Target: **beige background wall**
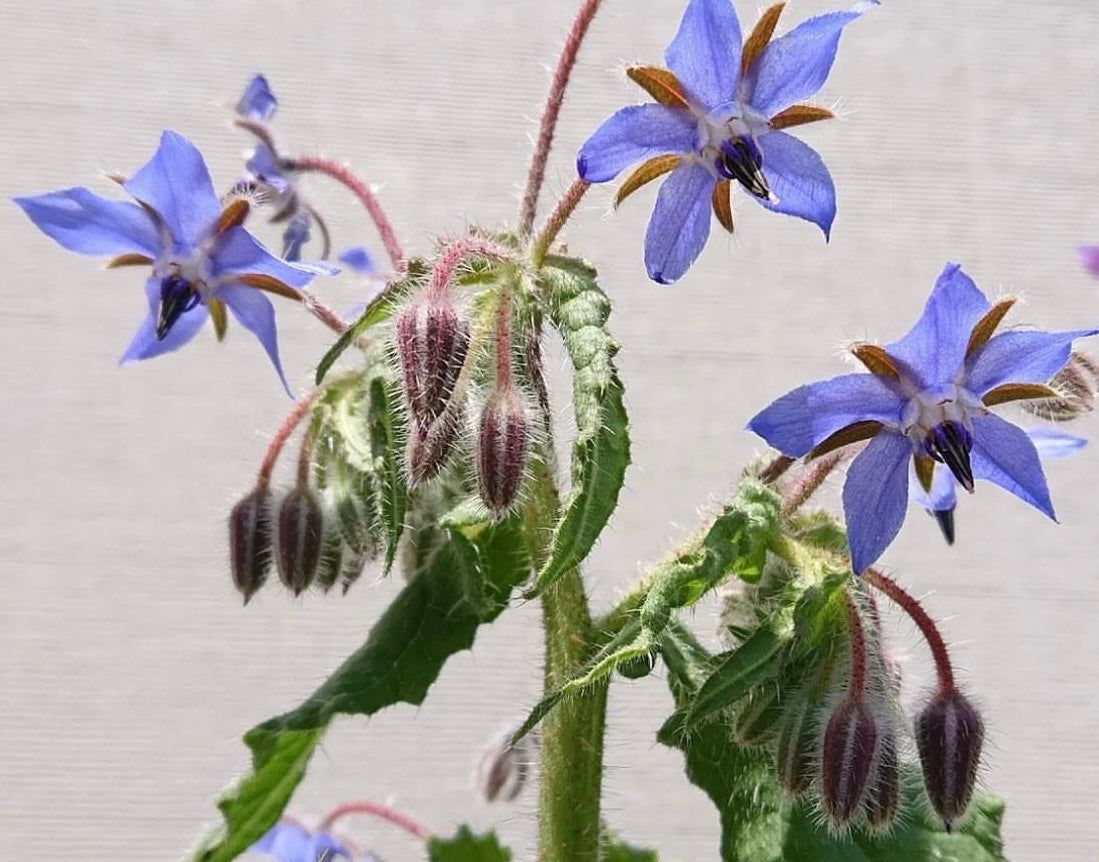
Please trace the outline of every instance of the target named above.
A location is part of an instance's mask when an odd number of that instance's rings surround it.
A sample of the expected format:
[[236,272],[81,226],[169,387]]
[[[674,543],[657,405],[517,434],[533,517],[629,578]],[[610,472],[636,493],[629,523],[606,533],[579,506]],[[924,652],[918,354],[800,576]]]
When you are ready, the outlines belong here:
[[[238,330],[219,348],[206,332],[186,352],[120,370],[115,363],[144,310],[138,278],[58,250],[8,204],[0,206],[2,249],[0,479],[0,857],[142,862],[175,859],[216,816],[210,799],[245,762],[239,732],[300,699],[355,646],[399,585],[368,577],[346,597],[292,599],[271,587],[243,610],[228,580],[222,518],[250,481],[265,442],[289,405],[253,342]],[[891,0],[850,28],[823,97],[844,119],[804,131],[829,163],[839,191],[839,214],[830,246],[807,224],[769,214],[740,197],[736,238],[716,237],[683,283],[662,289],[644,279],[640,242],[654,193],[647,189],[608,219],[609,189],[592,192],[569,236],[573,249],[596,256],[612,299],[636,447],[621,510],[599,547],[587,577],[600,607],[694,523],[699,505],[720,497],[759,442],[740,429],[755,410],[797,383],[842,371],[835,348],[850,338],[899,336],[914,318],[945,260],[960,260],[986,291],[1024,290],[1027,320],[1057,328],[1099,320],[1099,287],[1079,269],[1073,245],[1099,239],[1099,163],[1096,159],[1099,11],[1090,0],[1029,3]],[[225,110],[253,71],[266,71],[282,102],[276,128],[285,144],[347,160],[375,183],[409,249],[424,251],[431,235],[512,222],[543,88],[574,4],[563,0],[351,2],[179,2],[3,1],[0,20],[0,197],[84,183],[110,195],[100,169],[132,170],[151,153],[161,128],[174,127],[201,145],[221,186],[237,178],[245,137],[224,128]],[[1095,860],[1099,662],[1096,574],[1099,450],[1049,467],[1060,528],[988,485],[958,507],[959,546],[948,550],[931,520],[914,515],[884,561],[945,623],[992,731],[987,781],[1009,797],[1007,836],[1012,860]],[[510,808],[490,809],[472,797],[469,776],[483,742],[532,702],[539,654],[536,607],[520,606],[448,666],[426,706],[336,724],[293,806],[306,817],[354,795],[388,800],[444,832],[460,821],[499,825],[523,858],[530,858],[532,793]],[[657,678],[614,688],[606,807],[611,824],[674,861],[716,858],[716,818],[707,801],[681,778],[678,756],[652,742],[671,701]],[[549,176],[549,199],[570,181],[574,148],[608,112],[639,97],[618,72],[625,60],[657,61],[681,14],[681,0],[608,0],[580,59]],[[304,387],[327,339],[308,316],[280,308],[284,358],[294,383]],[[346,194],[316,181],[309,189],[344,242],[379,243]],[[389,829],[362,821],[354,831],[392,860],[419,858],[415,847]],[[903,625],[906,677],[916,691],[929,677],[921,646]],[[323,288],[341,308],[356,302],[356,287],[345,281]],[[789,22],[831,7],[822,0],[797,0]],[[712,630],[712,609],[699,614],[700,630]],[[757,10],[739,3],[747,27]]]

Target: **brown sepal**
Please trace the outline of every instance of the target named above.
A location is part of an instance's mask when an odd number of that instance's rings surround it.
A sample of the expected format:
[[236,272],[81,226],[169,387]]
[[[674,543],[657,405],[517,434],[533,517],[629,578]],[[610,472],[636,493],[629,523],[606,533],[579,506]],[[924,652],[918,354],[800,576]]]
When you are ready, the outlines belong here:
[[214,228],[214,236],[220,236],[230,230],[243,224],[250,212],[251,204],[246,198],[238,197],[229,202],[224,208]]
[[731,184],[729,180],[721,179],[715,185],[712,195],[712,205],[714,214],[724,229],[730,234],[734,232],[734,224],[731,201]]
[[917,455],[914,458],[915,473],[920,484],[924,491],[930,493],[933,474],[935,466],[935,460],[929,456]]
[[810,451],[806,457],[808,461],[838,449],[844,446],[872,438],[882,429],[884,423],[874,420],[863,420],[851,424],[833,433]]
[[682,107],[687,107],[688,103],[682,86],[675,75],[669,70],[653,66],[639,66],[627,66],[626,73],[629,78],[640,86],[657,102],[666,105]]
[[106,264],[106,268],[111,269],[131,266],[144,265],[151,265],[154,261],[146,255],[135,253],[127,253],[118,256],[112,259]]
[[834,113],[826,108],[810,105],[796,104],[785,109],[772,117],[769,122],[772,129],[778,130],[834,118]]
[[1001,322],[1016,301],[1016,298],[1006,298],[996,303],[974,326],[968,342],[965,357],[969,358],[990,339]]
[[681,161],[681,156],[669,154],[652,158],[643,163],[625,180],[616,193],[614,204],[616,208],[628,196],[646,184],[675,168]]
[[989,390],[982,397],[982,402],[989,407],[1018,400],[1055,399],[1062,397],[1057,391],[1043,384],[1015,383],[1007,383]]
[[900,372],[892,357],[880,346],[867,342],[855,342],[849,348],[850,352],[873,374],[894,379],[900,379]]
[[786,3],[777,3],[764,11],[747,39],[744,43],[741,55],[741,67],[742,75],[747,73],[752,65],[762,53],[772,36],[780,16]]
[[215,297],[208,299],[206,303],[214,329],[216,337],[219,342],[223,340],[225,336],[227,328],[227,313],[225,305],[223,301]]
[[265,274],[254,273],[237,276],[239,281],[251,287],[300,302],[303,296],[296,290],[276,278]]

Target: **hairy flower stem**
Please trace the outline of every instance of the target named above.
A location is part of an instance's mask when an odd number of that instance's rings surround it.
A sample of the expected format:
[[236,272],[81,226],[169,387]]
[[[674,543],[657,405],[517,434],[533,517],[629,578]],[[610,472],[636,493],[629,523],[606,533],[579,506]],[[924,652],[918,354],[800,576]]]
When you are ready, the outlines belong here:
[[444,247],[437,259],[430,278],[427,289],[429,293],[436,296],[443,293],[454,279],[456,270],[463,260],[471,256],[479,256],[489,258],[506,259],[512,256],[512,251],[493,242],[472,237],[466,237],[451,242]]
[[301,304],[314,316],[338,335],[343,333],[348,328],[348,324],[334,311],[323,303],[313,294],[304,290],[298,290]]
[[345,816],[353,814],[367,814],[381,818],[399,827],[419,839],[425,840],[432,837],[432,831],[422,824],[410,817],[386,805],[366,800],[359,800],[341,804],[328,813],[322,820],[318,826],[318,831],[330,831],[335,822]]
[[917,626],[928,644],[936,667],[939,692],[947,692],[954,689],[954,675],[948,651],[944,641],[934,622],[920,604],[918,600],[905,591],[893,580],[873,569],[869,569],[861,576],[864,580],[884,593],[904,610]]
[[834,452],[823,456],[807,464],[799,476],[782,489],[781,493],[783,514],[790,515],[806,503],[820,487],[831,472],[843,459],[843,452]]
[[503,290],[500,294],[496,312],[495,345],[495,384],[498,391],[510,390],[512,377],[511,338],[511,296],[509,291]]
[[603,0],[584,0],[569,31],[555,70],[540,123],[539,133],[531,160],[519,218],[519,233],[521,237],[528,237],[532,230],[537,208],[538,199],[545,175],[545,170],[553,140],[556,125],[572,69],[575,64],[579,49],[591,22]]
[[[600,804],[607,686],[601,682],[564,701],[545,718],[542,729],[538,862],[598,862],[600,854]],[[548,695],[575,674],[592,656],[594,635],[588,602],[579,570],[571,569],[541,596],[545,644],[544,690]],[[542,459],[535,457],[531,466],[535,474],[523,511],[523,528],[533,565],[537,569],[548,555],[553,526],[559,517],[560,501],[553,477]],[[548,440],[544,447],[553,448]]]
[[538,235],[533,242],[531,252],[532,261],[536,267],[541,265],[550,247],[584,195],[591,184],[583,179],[575,179],[559,200],[554,210]]
[[402,249],[390,222],[374,193],[367,184],[354,175],[348,168],[336,162],[315,156],[306,156],[288,160],[287,168],[294,171],[322,173],[339,182],[354,194],[363,205],[376,227],[394,269],[401,273],[407,266]]
[[302,419],[311,408],[321,390],[315,389],[298,401],[293,409],[276,432],[266,451],[257,476],[257,488],[266,489],[269,485],[272,472],[283,447]]
[[773,484],[794,464],[796,459],[789,456],[780,454],[764,467],[760,474],[760,480],[766,484]]

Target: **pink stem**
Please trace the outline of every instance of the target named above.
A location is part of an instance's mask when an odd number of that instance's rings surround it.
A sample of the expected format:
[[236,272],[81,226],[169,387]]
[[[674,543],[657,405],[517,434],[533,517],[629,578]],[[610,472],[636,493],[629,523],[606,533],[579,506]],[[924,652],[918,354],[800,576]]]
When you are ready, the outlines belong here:
[[546,165],[553,140],[556,124],[571,72],[584,36],[602,1],[598,0],[584,0],[568,34],[554,74],[540,124],[539,134],[531,161],[520,212],[519,227],[520,236],[526,237],[530,235],[536,213],[538,198],[544,178]]
[[299,400],[293,409],[276,432],[267,449],[260,467],[257,479],[257,487],[264,490],[269,484],[272,472],[281,450],[299,423],[312,406],[320,390],[314,390]]
[[299,289],[302,305],[319,320],[337,334],[343,334],[348,327],[347,323],[334,311],[323,303],[313,294],[307,291]]
[[341,183],[353,193],[362,203],[376,227],[395,271],[402,271],[407,267],[402,250],[393,228],[377,198],[367,184],[351,173],[349,169],[338,163],[317,156],[306,156],[288,160],[289,169],[297,171],[322,173]]
[[510,293],[506,290],[501,290],[499,297],[499,304],[497,310],[496,331],[495,382],[497,391],[502,392],[511,389],[511,310]]
[[337,820],[349,814],[369,814],[386,820],[418,838],[424,840],[431,838],[433,833],[426,826],[386,805],[366,800],[360,800],[341,804],[328,813],[323,819],[317,828],[321,831],[328,831]]
[[532,246],[532,257],[536,266],[540,266],[549,248],[571,215],[591,184],[584,180],[577,178],[572,183],[560,199]]
[[929,646],[937,671],[939,691],[946,692],[954,689],[954,678],[952,666],[946,645],[934,622],[916,599],[904,590],[893,580],[873,569],[869,569],[862,575],[863,579],[884,593],[904,610],[920,630]]
[[781,493],[783,513],[788,515],[793,513],[809,500],[812,495],[817,491],[834,468],[842,461],[844,456],[842,451],[827,454],[809,463],[802,471],[800,476],[783,488]]
[[428,293],[437,296],[443,292],[452,280],[456,267],[467,257],[473,255],[496,258],[506,258],[513,255],[508,249],[493,242],[476,238],[467,237],[453,241],[444,247],[435,264],[428,287]]

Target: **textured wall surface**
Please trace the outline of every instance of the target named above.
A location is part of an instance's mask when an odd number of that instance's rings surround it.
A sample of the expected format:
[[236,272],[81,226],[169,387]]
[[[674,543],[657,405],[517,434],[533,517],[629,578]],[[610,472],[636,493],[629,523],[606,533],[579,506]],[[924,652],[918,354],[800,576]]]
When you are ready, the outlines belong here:
[[[237,329],[221,347],[205,332],[184,352],[119,370],[115,363],[145,309],[138,277],[58,250],[11,205],[2,204],[0,469],[0,859],[49,858],[135,862],[176,859],[216,817],[211,798],[246,763],[240,732],[299,700],[356,645],[399,585],[368,576],[347,596],[291,598],[269,588],[244,610],[228,580],[223,516],[248,483],[288,403],[254,342]],[[842,119],[804,130],[833,170],[840,208],[830,245],[812,225],[769,214],[739,196],[737,236],[714,236],[689,277],[670,289],[646,281],[640,246],[654,191],[647,188],[608,219],[609,189],[591,192],[568,236],[572,250],[595,258],[612,299],[636,447],[621,507],[586,575],[600,607],[695,523],[699,507],[720,497],[760,444],[741,428],[758,407],[800,382],[842,372],[836,346],[850,338],[899,336],[914,319],[945,260],[959,260],[987,292],[1022,291],[1029,301],[1022,318],[1056,329],[1099,320],[1099,295],[1072,252],[1077,242],[1099,240],[1099,162],[1096,158],[1099,14],[1091,0],[1027,3],[890,0],[848,30],[821,103],[835,105]],[[0,14],[0,197],[83,184],[113,195],[100,170],[132,170],[151,154],[161,128],[176,128],[200,145],[221,187],[237,179],[245,136],[225,128],[226,110],[252,72],[265,70],[282,101],[276,127],[286,147],[346,159],[374,183],[411,251],[470,223],[513,224],[535,120],[573,2],[460,0],[354,0],[186,2],[4,1]],[[1060,527],[989,485],[958,505],[959,545],[947,549],[930,519],[912,516],[884,563],[941,618],[991,729],[986,781],[1008,797],[1007,843],[1012,860],[1095,860],[1099,705],[1099,589],[1096,585],[1099,451],[1048,466]],[[534,793],[508,808],[487,808],[468,789],[481,745],[533,701],[540,652],[536,606],[515,607],[447,668],[426,706],[336,723],[293,805],[306,818],[352,795],[386,799],[444,832],[460,821],[493,824],[529,859]],[[658,679],[614,688],[608,752],[607,819],[669,860],[716,859],[716,818],[706,799],[682,778],[678,755],[652,741],[671,701]],[[681,0],[608,0],[581,55],[548,175],[547,202],[570,182],[575,146],[612,109],[641,95],[620,74],[624,61],[657,62],[681,15]],[[308,315],[280,306],[283,357],[295,385],[305,387],[327,338]],[[379,243],[347,195],[317,179],[308,190],[344,243]],[[363,821],[354,830],[391,860],[419,858],[416,847],[386,827]],[[911,691],[930,681],[921,643],[900,624]],[[339,308],[356,303],[356,288],[346,279],[324,288]],[[789,21],[829,8],[823,0],[797,0]],[[700,631],[713,631],[712,607],[697,618]],[[739,3],[749,26],[756,8]]]

